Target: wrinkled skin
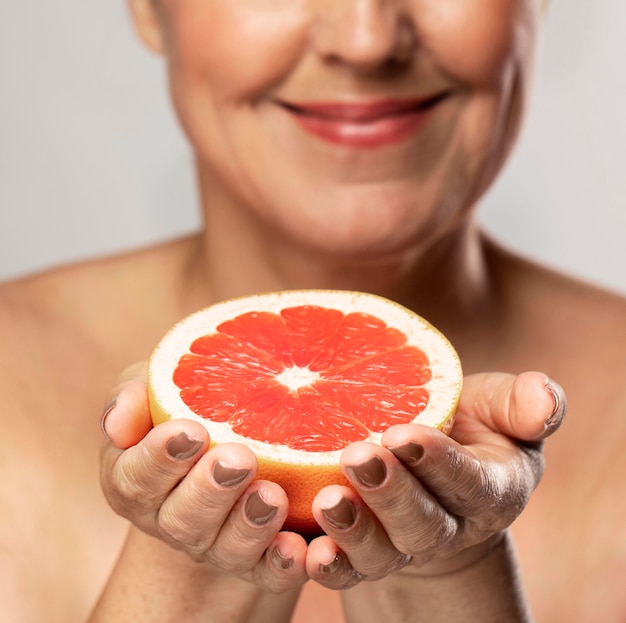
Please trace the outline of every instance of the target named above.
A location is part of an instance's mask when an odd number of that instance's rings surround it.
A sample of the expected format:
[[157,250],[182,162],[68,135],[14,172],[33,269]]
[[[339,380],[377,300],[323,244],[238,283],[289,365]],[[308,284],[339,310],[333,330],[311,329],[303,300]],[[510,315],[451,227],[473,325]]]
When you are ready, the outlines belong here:
[[[473,220],[476,203],[504,164],[524,114],[544,2],[529,0],[130,0],[134,23],[142,40],[164,57],[174,107],[194,153],[204,228],[191,236],[120,256],[60,268],[0,287],[1,465],[0,600],[10,621],[93,621],[238,621],[243,623],[341,621],[527,621],[516,560],[540,622],[622,623],[625,616],[624,456],[626,316],[624,299],[530,263],[488,239]],[[432,321],[455,345],[468,376],[452,438],[418,426],[398,427],[387,432],[382,448],[358,443],[346,449],[341,460],[354,489],[331,487],[319,493],[312,510],[327,534],[307,544],[299,535],[279,531],[288,503],[276,484],[254,481],[255,458],[241,445],[208,449],[206,430],[191,421],[176,421],[151,429],[142,371],[132,369],[110,397],[119,399],[104,423],[109,437],[97,463],[102,437],[93,420],[119,373],[130,362],[144,360],[165,331],[187,314],[220,300],[262,291],[319,287],[369,291],[400,302]],[[288,104],[325,100],[362,104],[435,95],[436,99],[420,132],[369,150],[330,143],[303,131]],[[491,369],[514,373],[539,369],[565,386],[570,404],[566,426],[542,448],[542,440],[558,426],[559,416],[546,427],[555,404],[542,373],[474,375]],[[504,547],[513,532],[519,557]],[[369,487],[353,479],[365,467]],[[542,470],[542,450],[549,466],[531,497]],[[220,487],[214,477],[239,474]],[[98,470],[107,500],[97,485]]]
[[[562,408],[548,427],[545,423],[555,410],[555,399],[545,386],[549,379],[538,372],[518,376],[499,374],[467,376],[451,438],[422,425],[409,424],[393,427],[384,433],[381,447],[363,441],[350,445],[342,454],[340,465],[355,489],[336,485],[321,490],[313,503],[313,512],[326,534],[307,543],[299,534],[279,531],[289,509],[286,495],[276,483],[254,480],[257,464],[251,451],[238,444],[223,444],[208,451],[209,437],[202,425],[190,420],[170,421],[152,429],[146,406],[146,385],[138,378],[123,382],[115,396],[115,406],[106,416],[105,427],[110,439],[102,454],[102,484],[111,506],[140,529],[187,553],[192,559],[242,577],[273,593],[288,590],[312,579],[331,589],[346,589],[364,580],[377,580],[399,570],[420,575],[436,574],[461,568],[484,555],[524,507],[542,474],[541,440],[557,428],[564,412]],[[211,475],[216,463],[250,473],[234,486],[220,486]],[[268,521],[252,521],[245,511],[249,499],[259,494],[262,514]],[[167,452],[169,440],[181,440],[177,459]],[[375,468],[366,469],[364,483],[355,474],[367,462]]]

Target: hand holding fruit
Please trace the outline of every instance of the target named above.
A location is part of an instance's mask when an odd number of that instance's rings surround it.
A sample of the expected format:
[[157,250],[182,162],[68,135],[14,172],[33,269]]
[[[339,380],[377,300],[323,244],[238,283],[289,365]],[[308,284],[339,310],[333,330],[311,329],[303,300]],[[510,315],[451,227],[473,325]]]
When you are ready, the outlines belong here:
[[314,501],[313,513],[328,535],[313,540],[308,547],[300,535],[279,531],[289,506],[284,492],[272,482],[254,480],[257,460],[245,446],[229,443],[207,451],[209,440],[206,430],[196,422],[180,419],[151,428],[145,381],[141,375],[125,382],[116,390],[117,402],[105,421],[110,440],[102,454],[102,484],[112,507],[140,528],[195,558],[241,576],[271,591],[287,590],[304,582],[308,576],[331,588],[347,588],[363,578],[378,579],[410,563],[410,570],[422,574],[437,573],[467,564],[482,554],[482,543],[489,548],[489,537],[503,531],[520,512],[541,475],[541,439],[557,428],[563,415],[564,399],[559,393],[555,411],[554,384],[546,391],[546,377],[538,372],[517,376],[497,374],[467,376],[451,438],[429,427],[413,424],[394,426],[384,434],[381,447],[361,442],[349,446],[342,454],[342,469],[354,488],[334,486],[323,489]]
[[[407,573],[425,576],[451,572],[469,565],[484,556],[523,509],[542,474],[542,440],[558,428],[565,411],[565,398],[560,388],[541,373],[531,372],[517,376],[502,374],[483,374],[467,376],[450,438],[435,429],[416,424],[391,427],[383,436],[382,447],[364,443],[353,444],[344,451],[341,461],[342,468],[354,489],[336,486],[321,491],[314,503],[315,517],[328,535],[312,541],[307,558],[307,574],[332,589],[348,587],[363,579],[379,579],[402,567],[407,567]],[[318,557],[333,561],[330,565],[316,566],[312,563]]]
[[[453,570],[491,545],[491,537],[506,529],[521,511],[542,473],[540,442],[554,407],[555,391],[543,374],[471,376],[459,404],[462,381],[460,362],[446,338],[422,318],[395,303],[369,294],[340,291],[293,291],[255,296],[217,304],[185,319],[168,333],[151,357],[147,388],[145,368],[122,386],[105,422],[111,442],[103,454],[102,485],[113,508],[147,533],[220,570],[234,573],[272,591],[288,590],[310,577],[331,588],[347,588],[365,578],[379,579],[410,564],[421,573],[443,566]],[[458,403],[456,421],[448,438],[438,427],[448,432]],[[308,547],[299,532],[313,538]]]
[[141,368],[134,367],[125,372],[125,378],[115,390],[115,398],[107,412],[103,426],[110,441],[106,443],[101,456],[101,480],[104,492],[112,508],[142,531],[163,541],[175,549],[184,551],[192,560],[206,563],[215,569],[235,574],[273,592],[284,591],[302,584],[307,579],[304,570],[307,543],[299,534],[279,532],[287,513],[288,505],[285,493],[274,483],[255,480],[257,462],[252,452],[243,445],[225,444],[209,450],[209,437],[205,428],[191,420],[170,421],[153,428],[148,410],[145,374],[134,376]]

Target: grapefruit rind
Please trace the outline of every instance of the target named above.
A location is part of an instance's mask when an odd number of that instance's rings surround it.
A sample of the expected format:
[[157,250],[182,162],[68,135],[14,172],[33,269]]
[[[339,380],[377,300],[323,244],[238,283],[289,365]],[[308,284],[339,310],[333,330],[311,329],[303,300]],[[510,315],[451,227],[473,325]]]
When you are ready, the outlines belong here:
[[[432,376],[428,383],[429,400],[427,406],[412,422],[437,428],[447,434],[451,429],[462,386],[462,369],[457,353],[446,337],[426,320],[401,305],[379,296],[359,292],[328,290],[296,290],[255,295],[223,301],[188,316],[173,327],[156,347],[150,359],[148,373],[149,402],[152,418],[155,425],[170,419],[182,418],[195,420],[206,427],[211,437],[211,445],[228,442],[243,443],[255,453],[259,462],[258,478],[271,480],[282,485],[290,501],[290,514],[287,524],[288,528],[304,533],[320,531],[312,517],[310,508],[313,497],[324,486],[335,483],[348,484],[339,468],[340,450],[313,452],[262,442],[235,434],[228,422],[216,422],[197,415],[184,403],[172,378],[181,357],[188,352],[189,345],[198,337],[215,333],[217,326],[244,313],[261,311],[279,314],[284,308],[305,305],[315,305],[348,313],[364,313],[372,315],[405,334],[409,345],[415,345],[427,355]],[[379,444],[383,433],[370,432],[367,441]]]

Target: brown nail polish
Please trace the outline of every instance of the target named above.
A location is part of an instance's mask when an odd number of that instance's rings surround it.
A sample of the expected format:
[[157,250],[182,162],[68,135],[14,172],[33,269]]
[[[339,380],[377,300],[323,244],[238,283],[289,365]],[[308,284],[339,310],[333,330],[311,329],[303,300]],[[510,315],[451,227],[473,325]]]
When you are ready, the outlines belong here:
[[273,519],[277,512],[277,507],[267,504],[262,498],[258,491],[251,495],[246,502],[245,507],[245,511],[246,515],[251,522],[257,525],[264,525]]
[[565,393],[561,386],[553,380],[549,380],[545,386],[546,390],[552,395],[555,405],[552,413],[545,422],[545,430],[551,430],[557,428],[563,419],[567,410],[567,401]]
[[106,438],[110,440],[110,438],[106,430],[106,420],[109,415],[114,409],[117,403],[117,398],[115,398],[106,405],[103,410],[100,423],[101,429]]
[[388,448],[400,461],[410,466],[418,463],[424,455],[424,448],[420,445],[414,442],[410,442],[399,446]]
[[271,557],[272,561],[277,568],[284,570],[288,570],[293,566],[294,562],[293,558],[290,558],[283,555],[276,546],[272,551]]
[[166,445],[166,452],[173,458],[179,460],[185,460],[194,456],[200,449],[203,445],[203,441],[189,438],[185,432],[181,432],[169,440]]
[[341,565],[341,558],[339,554],[337,554],[334,559],[330,563],[326,564],[320,564],[319,569],[320,573],[327,575],[331,574],[337,571]]
[[246,469],[230,467],[217,460],[213,468],[213,478],[218,485],[225,487],[231,487],[239,484],[244,481],[251,471]]
[[386,468],[384,462],[377,456],[373,456],[373,457],[358,465],[348,468],[359,482],[365,486],[372,487],[380,485],[384,480],[386,476]]
[[351,501],[343,497],[336,505],[328,509],[323,509],[322,513],[330,525],[338,529],[346,529],[352,526],[356,520],[356,510]]

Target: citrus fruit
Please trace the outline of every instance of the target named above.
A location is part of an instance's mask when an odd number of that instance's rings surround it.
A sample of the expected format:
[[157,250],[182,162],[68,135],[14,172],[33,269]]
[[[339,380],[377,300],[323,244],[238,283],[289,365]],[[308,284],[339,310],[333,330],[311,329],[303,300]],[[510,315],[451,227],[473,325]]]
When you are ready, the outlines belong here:
[[211,443],[237,442],[246,444],[256,454],[259,465],[258,478],[272,480],[285,488],[289,501],[289,515],[283,527],[309,536],[320,531],[311,514],[311,502],[320,488],[333,483],[348,484],[339,468],[339,454],[349,443],[362,440],[378,443],[385,429],[395,424],[418,422],[449,432],[461,389],[462,377],[460,361],[448,340],[424,319],[400,305],[375,295],[351,291],[297,290],[256,295],[218,303],[184,319],[168,332],[152,354],[149,366],[149,392],[151,412],[155,425],[171,418],[191,418],[204,424],[210,433]]

